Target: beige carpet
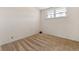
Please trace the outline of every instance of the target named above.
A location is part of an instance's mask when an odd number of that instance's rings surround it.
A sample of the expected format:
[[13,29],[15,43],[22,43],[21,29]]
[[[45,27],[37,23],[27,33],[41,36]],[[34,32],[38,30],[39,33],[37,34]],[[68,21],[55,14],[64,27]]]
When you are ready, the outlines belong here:
[[2,50],[5,51],[79,51],[79,42],[74,41],[62,38],[60,38],[58,37],[45,34],[38,34],[31,36],[27,38],[21,39],[17,41],[6,44],[1,46]]

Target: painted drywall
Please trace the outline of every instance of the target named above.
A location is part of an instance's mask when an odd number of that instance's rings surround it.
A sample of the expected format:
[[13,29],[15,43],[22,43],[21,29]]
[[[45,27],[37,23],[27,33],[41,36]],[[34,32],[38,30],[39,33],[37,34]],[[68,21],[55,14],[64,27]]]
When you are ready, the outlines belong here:
[[50,34],[51,35],[55,35],[60,37],[67,38],[72,40],[79,41],[79,8],[77,7],[68,7],[67,10],[67,16],[66,17],[51,19],[47,19],[45,15],[46,15],[46,11],[49,9],[43,10],[41,10],[41,31],[43,31],[43,33]]
[[[39,23],[40,19],[39,18],[40,14],[39,10],[35,9],[37,8],[28,7],[22,8],[24,7],[15,7],[17,8],[13,7],[3,7],[5,8],[0,7],[0,45],[10,42],[20,39],[26,37],[30,36],[39,32]],[[13,37],[15,38],[10,38]]]

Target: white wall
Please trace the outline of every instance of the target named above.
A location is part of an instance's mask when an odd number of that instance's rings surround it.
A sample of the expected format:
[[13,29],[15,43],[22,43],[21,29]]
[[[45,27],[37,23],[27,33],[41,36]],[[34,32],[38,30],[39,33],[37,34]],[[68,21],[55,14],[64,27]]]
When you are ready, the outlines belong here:
[[[4,7],[6,8],[0,8],[0,45],[10,42],[20,39],[25,37],[30,36],[39,32],[39,20],[40,22],[39,18],[40,14],[39,15],[39,10],[38,10],[35,8],[25,7],[27,8],[20,8],[16,7],[18,8]],[[11,39],[11,37],[12,36],[15,38]]]
[[45,17],[46,13],[46,10],[42,10],[41,13],[41,23],[42,21],[41,25],[41,29],[44,33],[52,35],[55,35],[61,37],[70,39],[74,40],[79,41],[79,8],[75,7],[70,8],[72,7],[70,7],[66,9],[68,10],[67,13],[67,17],[63,18],[50,19],[46,19]]

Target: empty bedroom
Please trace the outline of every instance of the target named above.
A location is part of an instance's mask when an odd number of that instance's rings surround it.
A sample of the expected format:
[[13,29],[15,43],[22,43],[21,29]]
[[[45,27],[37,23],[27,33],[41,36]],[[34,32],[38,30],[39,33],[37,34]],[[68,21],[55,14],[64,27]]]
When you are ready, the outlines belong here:
[[0,7],[0,51],[79,51],[79,7]]

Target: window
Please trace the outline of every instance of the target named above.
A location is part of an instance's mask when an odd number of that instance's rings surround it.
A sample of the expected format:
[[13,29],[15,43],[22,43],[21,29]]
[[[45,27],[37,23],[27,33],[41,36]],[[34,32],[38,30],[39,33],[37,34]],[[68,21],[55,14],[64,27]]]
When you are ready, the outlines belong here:
[[49,12],[48,10],[48,18],[54,18],[54,10],[50,10]]
[[50,7],[50,10],[48,10],[47,18],[52,18],[65,17],[66,16],[66,12],[67,12],[66,8],[59,8],[51,9]]

